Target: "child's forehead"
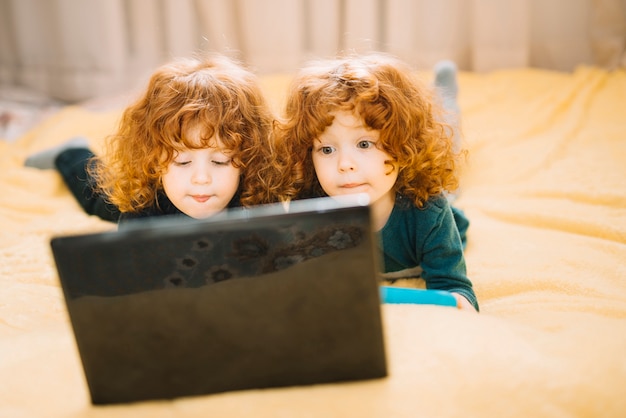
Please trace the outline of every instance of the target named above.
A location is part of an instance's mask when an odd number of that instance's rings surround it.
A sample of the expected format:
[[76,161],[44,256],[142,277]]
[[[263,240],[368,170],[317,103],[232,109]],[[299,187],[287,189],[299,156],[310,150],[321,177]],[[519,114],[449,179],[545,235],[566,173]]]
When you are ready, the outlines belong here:
[[375,131],[376,129],[367,124],[367,123],[363,116],[356,110],[338,109],[329,113],[333,117],[331,124],[324,128],[324,132],[331,130],[346,130],[364,132],[368,132]]
[[322,132],[317,136],[312,139],[315,141],[355,138],[353,136],[369,135],[377,131],[367,125],[359,113],[354,110],[338,110],[330,113],[333,119],[330,125],[326,126]]
[[330,113],[333,118],[333,124],[348,128],[367,128],[363,120],[359,114],[355,111],[345,110],[338,110]]
[[223,143],[218,134],[217,131],[209,132],[207,128],[199,124],[194,125],[183,128],[182,135],[183,141],[193,146],[205,146],[219,148],[224,148]]

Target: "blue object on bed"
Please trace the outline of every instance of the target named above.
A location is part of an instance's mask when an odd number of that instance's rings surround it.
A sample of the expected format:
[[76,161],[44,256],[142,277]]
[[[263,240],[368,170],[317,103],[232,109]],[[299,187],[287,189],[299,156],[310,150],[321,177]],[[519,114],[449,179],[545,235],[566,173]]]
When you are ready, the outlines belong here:
[[380,289],[382,303],[397,304],[427,304],[457,307],[457,302],[455,297],[449,292],[437,290],[430,290],[385,286],[381,286]]

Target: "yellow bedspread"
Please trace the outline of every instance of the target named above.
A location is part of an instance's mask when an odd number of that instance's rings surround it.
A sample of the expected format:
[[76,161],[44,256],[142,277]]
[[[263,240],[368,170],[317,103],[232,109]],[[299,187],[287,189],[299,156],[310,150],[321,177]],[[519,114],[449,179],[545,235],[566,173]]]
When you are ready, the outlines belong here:
[[[80,107],[66,107],[13,143],[0,143],[0,259],[0,417],[205,417],[209,416],[300,417],[427,417],[487,416],[500,417],[626,417],[626,73],[581,67],[572,74],[525,69],[482,74],[460,73],[460,101],[466,145],[471,152],[458,204],[471,218],[466,258],[482,311],[479,316],[435,306],[383,305],[383,312],[390,373],[388,378],[370,381],[237,392],[165,401],[105,407],[91,405],[48,244],[52,234],[111,229],[112,225],[83,214],[55,172],[22,168],[23,159],[30,153],[58,143],[73,135],[87,135],[97,150],[102,137],[113,130],[120,110],[96,111]],[[263,78],[270,98],[278,104],[289,76]]]

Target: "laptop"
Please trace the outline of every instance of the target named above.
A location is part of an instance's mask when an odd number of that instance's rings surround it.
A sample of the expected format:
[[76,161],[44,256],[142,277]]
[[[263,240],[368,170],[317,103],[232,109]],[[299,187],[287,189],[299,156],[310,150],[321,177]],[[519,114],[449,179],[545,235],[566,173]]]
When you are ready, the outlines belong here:
[[136,221],[120,231],[52,237],[51,247],[93,404],[120,403],[198,395],[238,390],[381,378],[387,375],[377,271],[379,262],[366,197],[355,196],[347,199],[318,198],[292,202],[287,209],[281,204],[230,210],[206,220],[157,218]]

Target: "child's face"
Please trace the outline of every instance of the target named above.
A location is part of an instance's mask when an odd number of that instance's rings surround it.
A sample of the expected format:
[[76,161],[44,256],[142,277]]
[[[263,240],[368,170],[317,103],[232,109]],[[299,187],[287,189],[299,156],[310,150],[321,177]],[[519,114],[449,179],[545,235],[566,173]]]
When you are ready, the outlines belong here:
[[395,200],[394,185],[398,176],[398,170],[396,164],[392,167],[384,162],[393,160],[386,152],[376,147],[379,137],[379,131],[368,129],[359,117],[352,112],[340,111],[333,113],[334,117],[333,123],[313,142],[312,158],[317,177],[324,191],[330,196],[359,193],[367,193],[372,204],[379,205],[381,204],[392,207]]
[[[212,147],[200,149],[187,149],[178,153],[168,167],[166,172],[162,177],[163,190],[172,203],[181,211],[192,218],[201,219],[209,217],[225,209],[235,194],[239,185],[240,169],[233,166],[230,156],[222,147],[221,142],[215,136],[212,140]],[[192,130],[187,135],[195,135],[199,143],[199,132]],[[194,141],[194,137],[190,136],[190,140]]]

